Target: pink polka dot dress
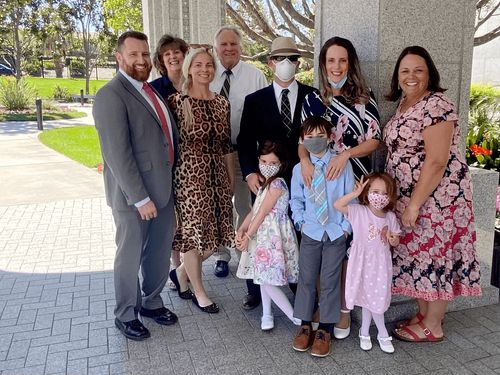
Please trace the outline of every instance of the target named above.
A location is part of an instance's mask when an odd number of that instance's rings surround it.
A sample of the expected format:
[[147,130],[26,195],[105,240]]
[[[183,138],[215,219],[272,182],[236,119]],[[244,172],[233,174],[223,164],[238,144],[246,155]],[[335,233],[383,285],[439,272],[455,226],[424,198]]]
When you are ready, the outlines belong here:
[[395,214],[391,212],[387,212],[385,217],[379,217],[373,214],[367,206],[358,204],[349,204],[348,209],[347,220],[351,223],[353,230],[353,240],[349,252],[349,258],[346,277],[346,286],[345,295],[347,308],[351,310],[356,306],[364,307],[376,314],[384,313],[388,309],[391,299],[392,271],[392,259],[389,244],[387,238],[387,231],[400,234],[401,230]]

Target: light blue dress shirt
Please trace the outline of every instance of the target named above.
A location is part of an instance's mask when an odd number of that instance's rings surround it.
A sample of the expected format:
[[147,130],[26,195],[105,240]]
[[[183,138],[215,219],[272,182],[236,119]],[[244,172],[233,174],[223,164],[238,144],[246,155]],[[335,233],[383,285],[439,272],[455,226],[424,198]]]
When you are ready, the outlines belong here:
[[[302,232],[314,240],[321,241],[326,231],[330,240],[332,241],[344,235],[344,231],[349,233],[353,232],[351,226],[342,213],[336,210],[333,206],[335,201],[354,189],[355,180],[351,164],[348,162],[341,175],[337,178],[333,180],[326,180],[326,194],[328,205],[328,221],[323,225],[319,223],[315,213],[315,204],[311,198],[313,192],[304,185],[300,163],[293,168],[293,173],[291,183],[291,195],[290,204],[294,223],[304,222],[302,228]],[[325,172],[330,159],[335,155],[328,151],[320,158],[325,164]],[[313,165],[320,159],[311,154],[310,158]]]

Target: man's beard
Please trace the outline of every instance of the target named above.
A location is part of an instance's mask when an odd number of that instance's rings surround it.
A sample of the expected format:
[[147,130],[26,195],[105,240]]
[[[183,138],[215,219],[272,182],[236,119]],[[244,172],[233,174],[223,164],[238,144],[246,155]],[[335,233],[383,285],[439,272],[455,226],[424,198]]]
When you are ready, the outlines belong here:
[[152,69],[152,65],[147,63],[147,67],[145,71],[140,71],[136,70],[134,66],[129,65],[125,63],[123,67],[123,69],[127,75],[128,75],[134,79],[141,82],[146,82],[149,77],[150,73]]

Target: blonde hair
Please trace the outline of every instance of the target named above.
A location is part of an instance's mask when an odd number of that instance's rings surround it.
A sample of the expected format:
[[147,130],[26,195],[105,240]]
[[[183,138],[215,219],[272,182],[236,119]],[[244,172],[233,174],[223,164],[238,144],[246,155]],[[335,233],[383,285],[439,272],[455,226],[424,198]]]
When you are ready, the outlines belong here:
[[182,94],[188,95],[188,91],[192,83],[192,79],[189,74],[189,70],[195,57],[202,53],[206,53],[211,59],[215,70],[216,65],[215,63],[215,59],[212,53],[208,49],[204,48],[197,48],[193,49],[190,49],[188,53],[185,57],[182,68],[183,78]]
[[215,70],[216,65],[215,64],[215,59],[212,53],[207,49],[202,47],[198,48],[190,49],[184,60],[182,68],[183,79],[182,92],[182,102],[181,104],[182,112],[184,115],[185,123],[189,129],[193,124],[193,113],[189,95],[188,92],[192,84],[192,78],[189,74],[189,70],[195,57],[202,53],[206,53],[211,59]]

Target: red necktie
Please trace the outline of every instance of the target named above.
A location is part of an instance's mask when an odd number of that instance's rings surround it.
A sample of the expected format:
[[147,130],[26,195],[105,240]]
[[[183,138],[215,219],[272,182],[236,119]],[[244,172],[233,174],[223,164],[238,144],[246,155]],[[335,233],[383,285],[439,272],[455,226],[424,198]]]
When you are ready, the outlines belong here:
[[162,128],[166,136],[167,140],[169,144],[169,157],[170,165],[173,165],[174,157],[174,152],[173,143],[171,138],[169,129],[166,117],[164,112],[153,90],[147,82],[143,82],[143,88],[146,93],[152,101],[157,114],[160,120]]

